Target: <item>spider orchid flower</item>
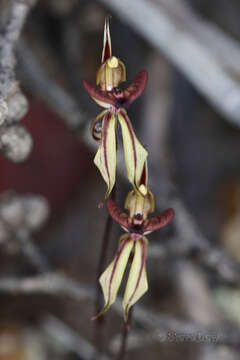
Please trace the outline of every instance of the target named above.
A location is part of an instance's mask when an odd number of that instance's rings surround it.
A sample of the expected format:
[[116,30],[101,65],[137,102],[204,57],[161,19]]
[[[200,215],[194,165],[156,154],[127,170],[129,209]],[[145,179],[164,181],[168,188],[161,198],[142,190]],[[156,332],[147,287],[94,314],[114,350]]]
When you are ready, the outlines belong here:
[[154,195],[142,184],[142,191],[147,195],[143,196],[137,191],[133,190],[129,193],[126,199],[125,206],[129,213],[128,215],[118,207],[113,200],[107,200],[107,208],[110,215],[127,233],[121,237],[117,252],[113,260],[101,276],[99,280],[105,299],[105,304],[102,310],[96,317],[102,315],[115,301],[127,264],[132,253],[132,259],[128,278],[122,302],[125,320],[127,322],[129,310],[142,296],[148,289],[148,285],[146,273],[146,260],[148,241],[145,235],[150,233],[166,225],[172,220],[174,213],[174,209],[168,209],[156,217],[148,218],[149,214],[154,211]]
[[124,63],[119,59],[112,55],[111,41],[109,27],[109,20],[107,17],[105,21],[102,63],[97,73],[96,86],[84,79],[82,83],[85,89],[96,103],[104,108],[95,118],[92,122],[91,129],[93,138],[99,142],[99,147],[96,155],[94,161],[107,185],[107,189],[105,199],[109,196],[115,184],[116,170],[116,154],[117,150],[116,141],[116,124],[118,120],[121,127],[123,141],[124,155],[128,178],[135,189],[139,192],[140,184],[140,179],[148,154],[137,138],[134,131],[130,120],[125,109],[142,94],[146,86],[148,76],[145,70],[140,71],[131,85],[125,90],[120,89],[119,85],[126,80],[126,72]]

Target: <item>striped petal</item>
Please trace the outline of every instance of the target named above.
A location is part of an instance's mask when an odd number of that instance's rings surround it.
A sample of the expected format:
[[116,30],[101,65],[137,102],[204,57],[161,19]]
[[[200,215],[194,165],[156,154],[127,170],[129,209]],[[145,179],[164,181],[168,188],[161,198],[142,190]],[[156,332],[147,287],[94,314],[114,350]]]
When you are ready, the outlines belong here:
[[127,172],[128,178],[130,182],[136,190],[141,192],[140,188],[142,179],[142,175],[147,166],[146,161],[148,153],[138,140],[135,134],[129,118],[128,117],[126,111],[122,109],[118,114],[118,118],[121,126],[122,132],[124,152],[125,161]]
[[101,276],[99,280],[104,295],[105,303],[103,308],[100,312],[95,318],[101,315],[108,310],[109,307],[115,302],[117,295],[124,273],[126,267],[129,259],[130,254],[134,245],[134,242],[128,234],[121,236],[121,241],[117,252],[114,259]]
[[95,157],[94,162],[100,171],[103,178],[107,185],[107,191],[105,196],[105,200],[109,196],[115,183],[116,171],[116,138],[115,131],[116,119],[114,114],[108,113],[103,117],[101,140],[100,145]]
[[123,299],[123,306],[125,322],[126,320],[127,322],[129,310],[143,295],[148,289],[148,285],[146,273],[146,262],[147,242],[146,238],[143,237],[135,241],[134,257],[132,262],[128,279]]

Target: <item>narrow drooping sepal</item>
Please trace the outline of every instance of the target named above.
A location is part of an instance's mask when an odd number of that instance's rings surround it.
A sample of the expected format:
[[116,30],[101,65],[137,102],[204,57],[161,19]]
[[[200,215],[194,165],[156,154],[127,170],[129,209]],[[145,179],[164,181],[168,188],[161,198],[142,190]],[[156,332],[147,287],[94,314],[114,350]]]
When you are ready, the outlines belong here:
[[142,177],[143,170],[146,165],[146,161],[148,153],[138,140],[134,132],[133,128],[125,110],[121,110],[117,115],[121,126],[122,132],[123,143],[124,151],[125,162],[127,171],[128,178],[130,182],[137,191],[141,191],[139,189],[141,184],[140,184]]
[[128,231],[128,225],[129,227],[128,219],[128,215],[121,210],[114,201],[110,199],[111,200],[107,200],[106,204],[109,215],[121,226],[127,231]]
[[173,209],[171,208],[168,209],[159,215],[150,219],[146,221],[145,226],[145,233],[149,233],[156,230],[161,228],[167,225],[173,218],[175,213]]
[[106,16],[105,18],[104,33],[103,45],[102,58],[102,63],[103,63],[109,58],[112,56],[112,51],[111,40],[109,24],[110,16]]
[[101,315],[108,310],[109,307],[115,302],[117,295],[124,273],[126,267],[129,259],[130,254],[134,245],[134,242],[128,234],[121,236],[119,247],[114,259],[101,276],[99,280],[104,296],[105,304],[102,310],[97,314],[95,318]]
[[122,305],[123,305],[124,315],[125,321],[127,321],[128,317],[129,310],[143,295],[148,289],[148,285],[146,273],[146,261],[147,245],[148,241],[144,236],[135,242],[134,255],[129,274]]
[[99,148],[93,161],[100,171],[103,178],[107,185],[107,189],[105,199],[109,196],[115,183],[116,171],[116,137],[115,133],[116,119],[114,114],[108,113],[103,117],[102,127],[101,140]]

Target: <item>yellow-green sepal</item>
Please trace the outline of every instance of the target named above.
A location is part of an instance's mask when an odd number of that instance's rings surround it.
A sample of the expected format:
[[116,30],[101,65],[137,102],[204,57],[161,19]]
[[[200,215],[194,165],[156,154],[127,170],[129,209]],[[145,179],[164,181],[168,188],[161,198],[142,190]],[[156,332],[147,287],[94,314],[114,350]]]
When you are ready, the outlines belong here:
[[119,247],[114,259],[101,276],[99,280],[105,300],[105,304],[103,308],[100,312],[96,317],[101,315],[106,312],[111,305],[115,302],[117,295],[124,273],[126,267],[129,259],[130,254],[134,245],[134,241],[131,238],[129,234],[121,236]]
[[130,182],[137,191],[141,192],[140,185],[141,187],[141,180],[144,167],[146,167],[146,161],[148,154],[146,150],[141,144],[137,138],[134,132],[133,128],[125,110],[121,108],[121,111],[117,114],[121,126],[123,142],[124,151],[124,155],[127,172],[128,178]]
[[148,241],[145,237],[141,237],[141,238],[135,241],[134,254],[133,260],[131,266],[125,290],[122,304],[124,312],[124,317],[125,321],[127,321],[130,308],[139,300],[148,289],[148,285],[146,271],[146,256]]
[[115,133],[116,121],[115,114],[108,113],[103,117],[102,127],[101,140],[99,148],[94,159],[94,163],[98,168],[103,178],[107,185],[107,190],[105,195],[105,199],[108,197],[114,187],[116,175],[116,137]]

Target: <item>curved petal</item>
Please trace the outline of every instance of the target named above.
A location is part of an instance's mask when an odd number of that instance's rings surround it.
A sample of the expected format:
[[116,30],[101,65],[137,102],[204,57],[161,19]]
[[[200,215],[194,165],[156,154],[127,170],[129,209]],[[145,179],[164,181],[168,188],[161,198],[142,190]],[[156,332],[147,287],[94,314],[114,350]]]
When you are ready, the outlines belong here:
[[105,304],[103,308],[94,318],[94,319],[98,317],[108,310],[109,307],[115,302],[117,295],[124,273],[126,267],[129,259],[130,254],[134,245],[134,242],[128,234],[123,236],[117,252],[114,259],[101,276],[99,280],[104,296]]
[[115,115],[108,113],[103,117],[101,140],[100,145],[95,157],[94,162],[100,171],[103,178],[107,185],[107,191],[105,196],[105,200],[109,196],[115,183],[116,171],[116,139],[115,130],[116,120]]
[[147,239],[143,237],[135,242],[134,257],[131,266],[129,275],[122,303],[124,311],[124,316],[126,322],[127,320],[130,307],[136,303],[148,289],[148,285],[146,273],[146,261],[147,243]]
[[121,226],[122,226],[127,232],[129,224],[128,221],[128,215],[121,210],[114,201],[110,199],[111,200],[107,200],[107,204],[106,202],[108,212],[113,219]]
[[166,226],[172,219],[173,218],[175,213],[173,209],[171,208],[169,208],[159,215],[148,220],[146,222],[144,229],[144,233],[146,234],[161,228],[162,227]]
[[139,188],[141,184],[143,171],[147,165],[146,161],[148,153],[138,140],[134,132],[133,128],[125,110],[121,110],[117,115],[121,126],[122,132],[124,152],[125,162],[129,181],[133,186],[136,190],[141,192]]
[[115,103],[116,101],[112,93],[110,92],[104,91],[99,88],[99,87],[92,84],[88,81],[86,79],[82,79],[82,84],[85,89],[95,102],[99,105],[105,108],[110,108],[111,106],[115,106]]
[[124,102],[124,107],[127,107],[140,96],[143,92],[144,91],[147,84],[148,76],[148,74],[146,70],[141,70],[137,75],[133,82],[131,84],[127,89],[123,91],[123,99],[125,99]]

